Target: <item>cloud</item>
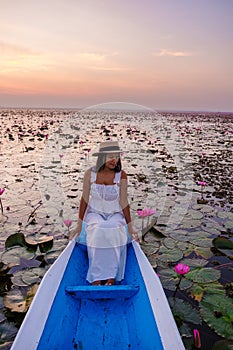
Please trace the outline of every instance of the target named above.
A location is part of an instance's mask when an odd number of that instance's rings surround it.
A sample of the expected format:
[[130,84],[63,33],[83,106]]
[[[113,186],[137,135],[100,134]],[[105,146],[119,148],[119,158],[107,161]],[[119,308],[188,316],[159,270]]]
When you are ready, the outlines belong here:
[[90,61],[96,61],[101,62],[105,60],[106,59],[106,55],[102,54],[85,52],[83,53],[79,53],[78,56],[79,57],[82,59]]
[[14,55],[20,56],[29,55],[33,55],[36,53],[34,53],[30,50],[24,47],[23,47],[9,43],[4,42],[0,41],[0,49],[1,55],[5,55],[10,56]]
[[162,57],[166,57],[170,56],[175,57],[188,57],[193,56],[193,54],[192,52],[184,51],[177,51],[165,49],[160,49],[160,51],[156,53],[157,52],[153,53],[153,56]]
[[129,68],[119,67],[114,66],[112,67],[108,66],[110,67],[104,66],[89,66],[88,68],[92,70],[101,71],[127,71],[131,70]]

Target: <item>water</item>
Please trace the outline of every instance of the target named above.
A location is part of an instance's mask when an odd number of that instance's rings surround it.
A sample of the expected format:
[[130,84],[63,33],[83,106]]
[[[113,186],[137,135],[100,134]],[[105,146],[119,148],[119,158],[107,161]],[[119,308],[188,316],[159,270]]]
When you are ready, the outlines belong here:
[[[213,237],[221,235],[231,239],[233,223],[232,171],[233,115],[229,114],[171,113],[158,113],[150,111],[87,111],[65,110],[0,110],[1,134],[0,152],[1,156],[0,179],[0,187],[6,190],[1,196],[4,211],[1,217],[0,251],[5,252],[4,246],[7,237],[19,231],[26,237],[36,240],[53,236],[57,242],[63,242],[67,231],[63,221],[67,219],[73,220],[73,226],[77,220],[77,209],[81,195],[83,175],[85,170],[94,163],[95,159],[92,155],[98,148],[97,143],[108,139],[119,140],[123,153],[122,157],[123,167],[128,174],[129,186],[129,197],[133,220],[136,227],[141,227],[141,222],[137,215],[137,210],[147,206],[156,210],[158,228],[162,231],[166,238],[155,240],[151,232],[147,236],[147,247],[142,246],[146,253],[150,243],[159,248],[152,257],[159,270],[164,263],[165,247],[169,249],[167,265],[173,265],[177,262],[170,254],[174,242],[179,242],[180,260],[186,255],[181,248],[180,235],[175,235],[178,229],[192,233],[194,238],[200,230],[210,233],[209,241],[205,242],[202,237],[202,250],[198,245],[197,241],[193,241],[196,253],[202,254],[206,261],[221,260],[210,252]],[[221,269],[221,285],[232,282],[231,260],[226,257],[224,262],[230,264]],[[219,337],[214,335],[212,342],[208,345],[208,333],[212,334],[208,327],[199,325],[198,328],[203,331],[203,350],[212,349],[212,345]],[[208,185],[202,188],[196,182],[205,180]],[[206,204],[197,204],[200,199],[208,200]],[[4,314],[3,321],[6,325],[9,320]],[[11,343],[13,335],[5,338]]]

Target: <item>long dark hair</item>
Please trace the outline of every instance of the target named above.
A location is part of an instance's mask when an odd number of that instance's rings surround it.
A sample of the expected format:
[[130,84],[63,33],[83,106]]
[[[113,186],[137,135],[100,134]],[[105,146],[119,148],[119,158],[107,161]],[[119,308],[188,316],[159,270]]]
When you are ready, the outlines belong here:
[[[104,169],[106,162],[106,155],[108,155],[104,153],[100,153],[98,156],[96,164],[96,172],[99,172]],[[120,156],[119,157],[116,167],[113,169],[116,173],[121,171],[122,167]]]

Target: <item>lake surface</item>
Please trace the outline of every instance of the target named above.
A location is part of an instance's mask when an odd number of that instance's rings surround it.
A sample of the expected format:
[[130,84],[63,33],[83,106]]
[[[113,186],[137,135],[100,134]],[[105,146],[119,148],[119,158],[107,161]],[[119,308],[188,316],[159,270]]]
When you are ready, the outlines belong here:
[[[15,306],[12,301],[14,293],[25,296],[32,286],[39,283],[45,271],[60,253],[67,243],[68,230],[63,221],[69,218],[73,222],[71,228],[75,226],[82,187],[83,176],[86,169],[95,164],[96,158],[91,155],[98,150],[98,143],[107,140],[118,140],[121,146],[123,168],[128,173],[129,197],[134,225],[141,232],[141,227],[146,227],[151,218],[142,220],[137,214],[137,210],[146,207],[156,210],[157,223],[144,237],[142,247],[161,279],[176,319],[180,321],[180,332],[184,338],[187,349],[192,349],[193,340],[192,333],[194,328],[200,331],[202,342],[202,349],[210,350],[217,341],[233,338],[231,333],[225,334],[207,313],[206,306],[208,296],[217,298],[222,292],[232,306],[232,248],[218,249],[219,245],[213,243],[213,239],[219,237],[232,242],[233,226],[233,168],[233,118],[232,114],[160,112],[147,111],[37,110],[0,110],[1,127],[0,136],[0,188],[5,190],[0,197],[2,204],[0,246],[2,277],[5,269],[9,266],[10,284],[1,286],[0,309],[1,340],[8,349],[17,331],[15,319]],[[37,250],[30,254],[23,244],[5,248],[6,239],[17,233],[36,244],[50,244],[52,239],[53,246],[46,251]],[[179,290],[172,299],[178,280],[173,268],[179,262],[185,263],[191,267],[191,274],[184,277]],[[184,301],[182,305],[174,305],[174,299]],[[188,319],[187,314],[193,310],[193,316]],[[33,275],[28,279],[28,270]],[[187,307],[191,307],[191,311],[187,312]],[[17,313],[25,314],[25,310]]]

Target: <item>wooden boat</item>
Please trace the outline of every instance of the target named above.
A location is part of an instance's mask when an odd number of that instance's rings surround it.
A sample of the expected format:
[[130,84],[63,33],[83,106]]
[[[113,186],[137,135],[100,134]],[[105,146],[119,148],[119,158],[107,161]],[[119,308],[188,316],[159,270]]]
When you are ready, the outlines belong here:
[[135,350],[185,350],[183,344],[158,276],[156,275],[138,243],[134,241],[128,244],[127,251],[127,260],[124,280],[113,286],[91,286],[86,281],[88,262],[86,246],[72,240],[43,278],[36,295],[13,343],[11,350],[68,350],[72,349],[85,350],[100,350],[111,349],[124,350],[128,349]]

